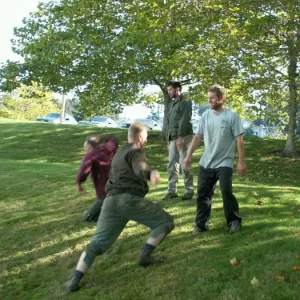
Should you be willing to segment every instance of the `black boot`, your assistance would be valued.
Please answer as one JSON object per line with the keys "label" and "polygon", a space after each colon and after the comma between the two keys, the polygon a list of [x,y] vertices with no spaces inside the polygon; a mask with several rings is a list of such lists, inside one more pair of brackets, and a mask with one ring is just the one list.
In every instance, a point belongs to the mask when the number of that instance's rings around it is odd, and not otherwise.
{"label": "black boot", "polygon": [[79,283],[81,279],[77,278],[74,275],[70,280],[64,283],[64,287],[67,292],[69,293],[77,291],[80,289],[79,284]]}
{"label": "black boot", "polygon": [[163,262],[165,260],[162,258],[157,258],[152,256],[152,252],[150,252],[142,250],[140,253],[138,260],[138,264],[143,267],[148,267],[146,266],[152,265],[154,264]]}

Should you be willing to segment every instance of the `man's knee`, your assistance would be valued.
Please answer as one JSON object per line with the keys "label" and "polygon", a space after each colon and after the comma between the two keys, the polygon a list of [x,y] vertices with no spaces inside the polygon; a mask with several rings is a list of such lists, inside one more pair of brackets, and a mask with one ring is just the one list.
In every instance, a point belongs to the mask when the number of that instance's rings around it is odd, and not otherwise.
{"label": "man's knee", "polygon": [[100,244],[95,241],[93,241],[89,243],[86,248],[86,255],[84,259],[84,262],[90,267],[92,264],[96,256],[98,256],[104,253],[105,251],[102,249]]}
{"label": "man's knee", "polygon": [[173,217],[169,216],[168,220],[166,221],[164,225],[165,233],[168,234],[175,228],[174,220]]}
{"label": "man's knee", "polygon": [[225,185],[221,186],[220,184],[220,187],[221,193],[223,197],[231,196],[233,193],[232,186],[230,185]]}

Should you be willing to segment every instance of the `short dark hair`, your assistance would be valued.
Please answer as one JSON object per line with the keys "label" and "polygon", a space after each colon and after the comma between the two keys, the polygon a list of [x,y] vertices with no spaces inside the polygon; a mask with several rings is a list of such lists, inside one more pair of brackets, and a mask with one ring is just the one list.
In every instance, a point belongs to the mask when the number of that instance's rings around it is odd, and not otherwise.
{"label": "short dark hair", "polygon": [[180,92],[182,88],[182,87],[180,82],[178,81],[169,81],[167,85],[168,87],[171,86],[174,88],[179,88]]}
{"label": "short dark hair", "polygon": [[225,88],[222,86],[218,84],[216,84],[212,85],[209,89],[209,92],[213,92],[217,94],[216,95],[218,98],[223,97],[225,98]]}

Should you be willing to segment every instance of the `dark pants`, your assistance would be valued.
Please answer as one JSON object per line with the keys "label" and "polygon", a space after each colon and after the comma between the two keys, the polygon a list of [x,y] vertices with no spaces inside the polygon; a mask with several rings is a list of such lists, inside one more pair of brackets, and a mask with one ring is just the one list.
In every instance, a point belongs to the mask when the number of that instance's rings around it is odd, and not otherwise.
{"label": "dark pants", "polygon": [[203,230],[208,230],[209,226],[209,221],[211,214],[211,207],[215,189],[217,181],[219,180],[223,201],[223,205],[225,217],[229,227],[232,221],[237,220],[241,223],[242,219],[239,215],[239,208],[237,200],[232,192],[232,168],[226,167],[222,167],[215,169],[206,169],[200,166],[198,178],[198,190],[197,203],[196,226]]}
{"label": "dark pants", "polygon": [[95,222],[97,223],[99,216],[100,215],[103,203],[103,199],[97,198],[97,199],[94,203],[88,210],[85,214],[83,218],[83,221],[91,222]]}

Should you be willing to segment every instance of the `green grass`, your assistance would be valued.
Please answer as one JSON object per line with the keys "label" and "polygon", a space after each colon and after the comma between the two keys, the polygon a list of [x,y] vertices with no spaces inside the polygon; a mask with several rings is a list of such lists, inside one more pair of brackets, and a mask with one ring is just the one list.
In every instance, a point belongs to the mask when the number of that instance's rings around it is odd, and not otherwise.
{"label": "green grass", "polygon": [[[211,230],[201,236],[191,237],[195,214],[195,201],[185,202],[178,200],[164,202],[160,200],[167,191],[167,156],[165,143],[161,141],[157,132],[150,133],[147,149],[149,164],[161,171],[162,183],[157,187],[152,187],[148,199],[159,202],[175,219],[176,228],[157,250],[157,254],[166,257],[164,264],[143,269],[136,265],[137,256],[149,233],[146,228],[131,221],[118,240],[106,254],[97,258],[93,266],[82,282],[80,291],[71,295],[65,295],[62,285],[73,273],[78,258],[94,231],[94,225],[81,222],[81,217],[86,209],[93,203],[95,196],[90,180],[86,184],[88,195],[78,196],[75,189],[76,174],[82,155],[82,144],[87,135],[95,133],[115,134],[124,144],[127,131],[115,129],[102,130],[94,127],[60,126],[30,122],[15,122],[1,119],[0,124],[0,228],[1,232],[0,283],[0,299],[201,299],[299,299],[300,289],[300,271],[292,269],[300,266],[300,175],[299,160],[275,157],[271,154],[284,147],[284,141],[245,138],[249,175],[243,178],[234,173],[234,191],[239,201],[241,214],[243,218],[243,231],[232,236],[227,233],[220,194],[218,190],[214,199]],[[198,150],[194,156],[195,173],[198,167],[197,163],[202,150]],[[231,266],[230,260],[236,256],[238,266]],[[256,285],[250,285],[254,276],[260,282]],[[181,179],[179,193],[183,194],[183,184]],[[276,276],[282,276],[286,279],[282,283]],[[264,205],[255,204],[259,199]]]}

